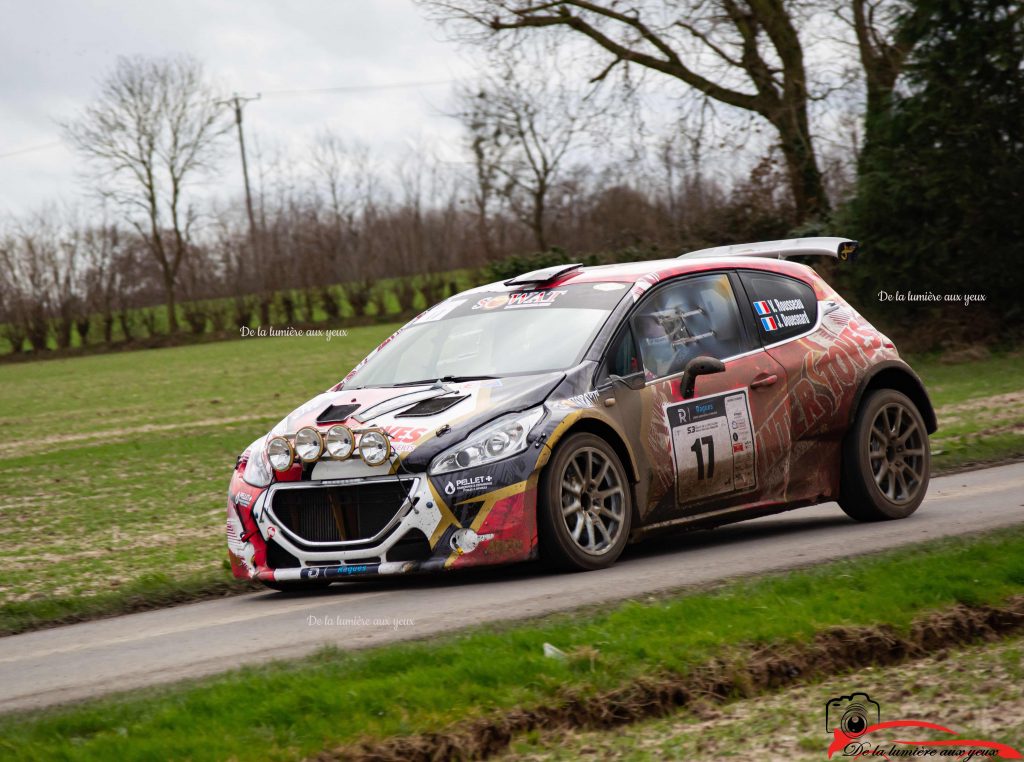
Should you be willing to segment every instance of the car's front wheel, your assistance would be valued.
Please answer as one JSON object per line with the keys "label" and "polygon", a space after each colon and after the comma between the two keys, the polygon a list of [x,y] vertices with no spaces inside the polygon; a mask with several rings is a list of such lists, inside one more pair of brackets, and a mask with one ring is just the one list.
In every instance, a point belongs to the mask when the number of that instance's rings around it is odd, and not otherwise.
{"label": "car's front wheel", "polygon": [[541,477],[538,508],[538,525],[542,558],[553,566],[567,570],[592,570],[610,566],[620,555],[628,540],[632,511],[630,486],[623,465],[613,448],[604,439],[588,433],[572,434],[559,445]]}
{"label": "car's front wheel", "polygon": [[842,487],[839,504],[848,515],[860,522],[904,518],[910,515],[919,507],[927,491],[930,467],[930,449],[925,423],[915,404],[906,395],[891,389],[881,389],[870,393],[862,403],[853,427],[847,436],[843,454]]}

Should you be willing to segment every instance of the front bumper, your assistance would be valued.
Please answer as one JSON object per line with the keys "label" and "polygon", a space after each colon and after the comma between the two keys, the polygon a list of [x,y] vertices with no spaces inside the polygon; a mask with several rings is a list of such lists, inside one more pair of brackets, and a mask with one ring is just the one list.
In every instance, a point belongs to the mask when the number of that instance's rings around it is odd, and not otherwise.
{"label": "front bumper", "polygon": [[[537,452],[532,449],[495,466],[453,476],[429,477],[423,473],[405,477],[385,476],[279,482],[261,490],[244,483],[239,470],[234,473],[229,491],[227,511],[228,554],[236,577],[266,581],[331,581],[350,577],[436,571],[479,565],[498,565],[533,559],[537,554],[536,508]],[[369,489],[387,484],[402,484],[400,502],[393,514],[381,519],[371,535],[348,540],[327,538],[323,528],[311,530],[309,522],[297,522],[287,514],[288,493],[293,490]]]}

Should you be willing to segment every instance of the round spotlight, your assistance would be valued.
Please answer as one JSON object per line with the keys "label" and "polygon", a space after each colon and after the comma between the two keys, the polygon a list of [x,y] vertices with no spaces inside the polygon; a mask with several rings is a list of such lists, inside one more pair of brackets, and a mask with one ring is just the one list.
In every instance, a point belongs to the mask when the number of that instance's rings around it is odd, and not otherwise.
{"label": "round spotlight", "polygon": [[385,432],[378,430],[371,430],[363,433],[359,440],[359,451],[365,463],[371,466],[377,466],[387,462],[391,454],[391,445]]}
{"label": "round spotlight", "polygon": [[353,453],[354,447],[354,437],[350,429],[343,425],[335,425],[330,428],[327,433],[325,439],[325,448],[330,457],[340,460],[347,459]]}
{"label": "round spotlight", "polygon": [[324,448],[324,442],[320,432],[311,427],[304,427],[296,433],[294,443],[295,454],[305,463],[310,463],[315,461],[322,455]]}
{"label": "round spotlight", "polygon": [[289,470],[292,466],[294,462],[294,452],[292,446],[285,437],[275,436],[268,442],[266,452],[269,461],[274,470],[281,472]]}

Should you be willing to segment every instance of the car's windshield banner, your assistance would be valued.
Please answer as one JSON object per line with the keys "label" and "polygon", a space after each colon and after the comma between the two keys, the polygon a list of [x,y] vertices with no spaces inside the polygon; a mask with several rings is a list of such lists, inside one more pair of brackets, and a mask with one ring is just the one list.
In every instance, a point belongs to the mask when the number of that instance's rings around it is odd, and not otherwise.
{"label": "car's windshield banner", "polygon": [[[448,299],[423,313],[414,323],[418,324],[465,316],[499,313],[506,311],[568,309],[597,309],[609,312],[620,301],[625,290],[625,284],[587,283],[560,286],[552,289],[526,289],[518,291],[482,292],[461,295],[457,298]],[[609,285],[622,287],[609,289]]]}

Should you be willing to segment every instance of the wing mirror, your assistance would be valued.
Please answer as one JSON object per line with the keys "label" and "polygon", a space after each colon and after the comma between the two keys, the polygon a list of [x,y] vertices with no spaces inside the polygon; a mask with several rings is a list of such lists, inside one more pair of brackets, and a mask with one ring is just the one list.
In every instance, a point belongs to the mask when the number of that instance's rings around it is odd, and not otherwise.
{"label": "wing mirror", "polygon": [[693,358],[686,363],[681,381],[682,395],[685,400],[694,396],[695,384],[697,376],[725,372],[725,366],[722,361],[708,356],[698,356]]}

